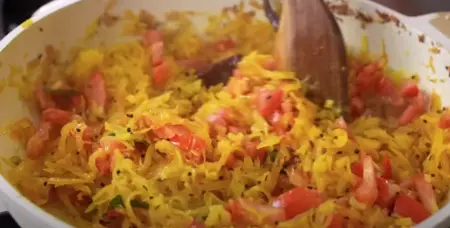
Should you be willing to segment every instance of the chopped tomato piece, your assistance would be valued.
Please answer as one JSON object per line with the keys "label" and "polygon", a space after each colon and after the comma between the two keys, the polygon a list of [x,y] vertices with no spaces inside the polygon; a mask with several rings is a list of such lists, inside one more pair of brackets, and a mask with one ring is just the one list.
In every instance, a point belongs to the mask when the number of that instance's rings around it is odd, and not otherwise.
{"label": "chopped tomato piece", "polygon": [[41,122],[39,128],[35,134],[28,140],[26,148],[26,152],[27,156],[31,159],[37,159],[46,152],[45,151],[48,142],[50,138],[51,124],[47,122]]}
{"label": "chopped tomato piece", "polygon": [[303,187],[297,187],[290,191],[282,194],[272,203],[273,206],[279,208],[284,208],[285,213],[287,219],[291,219],[313,208],[317,207],[325,201],[326,199],[325,195],[320,192],[319,191]]}
{"label": "chopped tomato piece", "polygon": [[203,162],[205,157],[204,155],[206,147],[206,144],[204,140],[195,135],[190,132],[189,133],[177,134],[176,134],[171,138],[169,139],[171,143],[175,145],[185,152],[184,156],[186,160],[191,161],[198,164]]}
{"label": "chopped tomato piece", "polygon": [[352,173],[356,175],[357,176],[362,178],[363,176],[363,166],[361,162],[356,162],[352,164],[351,163],[351,167]]}
{"label": "chopped tomato piece", "polygon": [[365,107],[364,101],[361,98],[357,97],[352,97],[350,103],[350,107],[352,115],[356,117],[357,116],[361,115],[364,111]]}
{"label": "chopped tomato piece", "polygon": [[158,42],[162,42],[163,40],[163,35],[160,31],[156,30],[149,30],[145,32],[143,37],[144,45],[149,46],[153,44]]}
{"label": "chopped tomato piece", "polygon": [[164,50],[164,42],[163,44],[162,40],[151,45],[152,62],[153,66],[156,66],[162,64],[163,60]]}
{"label": "chopped tomato piece", "polygon": [[405,194],[401,193],[397,198],[395,202],[394,211],[395,212],[399,215],[405,217],[411,218],[413,222],[418,223],[419,223],[428,218],[431,214],[422,204]]}
{"label": "chopped tomato piece", "polygon": [[418,109],[415,105],[411,104],[403,111],[403,112],[398,120],[398,124],[401,126],[405,125],[412,122],[413,121],[417,118],[419,114],[419,110]]}
{"label": "chopped tomato piece", "polygon": [[333,215],[330,223],[328,226],[328,228],[344,228],[344,218],[340,215],[335,215],[337,214]]}
{"label": "chopped tomato piece", "polygon": [[126,145],[119,141],[113,140],[109,140],[107,141],[101,141],[100,143],[101,147],[105,152],[106,153],[101,156],[97,157],[95,162],[97,170],[103,175],[107,175],[111,172],[113,168],[112,166],[114,154],[114,152],[118,150],[119,152],[124,153],[127,149]]}
{"label": "chopped tomato piece", "polygon": [[248,141],[244,142],[244,147],[245,153],[249,156],[254,160],[256,160],[265,161],[266,157],[266,150],[262,148],[261,149],[257,149],[257,147],[260,143],[259,141],[255,140],[253,141]]}
{"label": "chopped tomato piece", "polygon": [[48,108],[42,112],[42,120],[53,124],[62,126],[70,122],[72,117],[72,114],[73,113],[62,110],[54,108]]}
{"label": "chopped tomato piece", "polygon": [[354,195],[355,193],[355,198],[360,202],[365,204],[368,206],[372,206],[377,198],[378,194],[376,179],[376,175],[373,161],[371,157],[367,155],[363,155],[362,158],[363,173],[362,178],[363,178],[362,182],[356,189]]}
{"label": "chopped tomato piece", "polygon": [[414,82],[407,82],[402,88],[401,93],[403,97],[411,98],[417,96],[419,92],[419,89],[416,83]]}
{"label": "chopped tomato piece", "polygon": [[398,185],[391,183],[387,180],[383,178],[379,177],[375,180],[377,181],[378,197],[376,201],[376,204],[380,205],[382,207],[387,208],[391,208],[395,200],[396,194],[400,191],[400,187]]}
{"label": "chopped tomato piece", "polygon": [[227,126],[227,122],[224,116],[222,115],[218,112],[219,113],[212,114],[207,117],[207,121],[211,124],[215,125],[219,125],[225,127]]}
{"label": "chopped tomato piece", "polygon": [[85,95],[91,108],[95,109],[99,109],[102,114],[106,105],[107,98],[106,85],[103,74],[99,72],[98,72],[91,75],[85,89]]}
{"label": "chopped tomato piece", "polygon": [[205,224],[204,223],[194,219],[190,225],[189,228],[205,228]]}
{"label": "chopped tomato piece", "polygon": [[424,174],[420,174],[415,177],[414,176],[414,181],[415,187],[419,195],[419,197],[422,203],[425,207],[430,213],[433,213],[439,210],[436,200],[436,199],[432,184],[428,181],[426,180]]}
{"label": "chopped tomato piece", "polygon": [[426,111],[427,99],[426,95],[422,92],[419,92],[418,94],[413,101],[413,103],[415,106],[417,110],[418,114],[418,116],[422,114]]}
{"label": "chopped tomato piece", "polygon": [[374,76],[376,75],[371,75],[364,72],[361,72],[356,79],[356,83],[359,89],[364,92],[366,93],[374,91],[375,89],[374,85],[378,79],[379,78]]}
{"label": "chopped tomato piece", "polygon": [[273,71],[277,69],[277,63],[275,59],[271,58],[272,59],[269,59],[263,62],[263,66],[266,70]]}
{"label": "chopped tomato piece", "polygon": [[[244,199],[240,199],[236,200],[232,200],[228,202],[227,209],[231,213],[233,222],[249,224],[256,225],[260,224],[260,221],[263,224],[274,224],[280,221],[286,220],[286,216],[283,209],[267,205],[263,205]],[[264,216],[262,221],[259,220],[259,216]],[[258,215],[253,214],[257,211]]]}
{"label": "chopped tomato piece", "polygon": [[389,97],[390,96],[397,92],[395,91],[397,90],[395,85],[392,80],[385,76],[379,79],[377,86],[376,84],[376,90],[380,95]]}
{"label": "chopped tomato piece", "polygon": [[86,102],[85,98],[81,95],[71,96],[71,104],[75,111],[78,112],[84,112],[86,109]]}
{"label": "chopped tomato piece", "polygon": [[221,52],[227,51],[236,47],[236,43],[233,40],[229,39],[222,39],[224,40],[219,40],[215,42],[213,46],[216,51]]}
{"label": "chopped tomato piece", "polygon": [[257,106],[259,111],[262,116],[267,118],[271,116],[274,112],[280,108],[283,101],[283,90],[281,89],[275,89],[271,90],[267,89],[261,89],[259,92],[257,99]]}
{"label": "chopped tomato piece", "polygon": [[163,89],[169,80],[170,75],[170,71],[169,66],[167,62],[163,61],[161,64],[153,67],[153,74],[152,83],[154,88],[157,89]]}
{"label": "chopped tomato piece", "polygon": [[450,114],[449,112],[445,112],[447,113],[444,113],[438,123],[438,127],[442,129],[446,129],[450,128]]}
{"label": "chopped tomato piece", "polygon": [[269,122],[272,126],[276,126],[281,120],[282,115],[281,111],[277,110],[270,116],[269,121]]}
{"label": "chopped tomato piece", "polygon": [[191,134],[191,131],[186,126],[179,124],[175,124],[173,125],[168,125],[158,128],[154,130],[153,131],[156,136],[162,139],[170,139],[176,136],[177,135],[182,135]]}
{"label": "chopped tomato piece", "polygon": [[387,154],[382,161],[382,164],[384,169],[383,178],[387,179],[391,179],[392,177],[392,168],[389,156]]}
{"label": "chopped tomato piece", "polygon": [[236,167],[237,160],[236,156],[235,156],[232,154],[231,153],[228,157],[226,162],[225,165],[227,168],[231,168],[231,169]]}
{"label": "chopped tomato piece", "polygon": [[283,113],[287,113],[295,111],[294,110],[294,106],[292,102],[288,100],[285,100],[281,105],[281,109]]}
{"label": "chopped tomato piece", "polygon": [[176,135],[170,139],[171,142],[182,150],[187,151],[195,150],[196,151],[202,151],[205,149],[206,145],[204,141],[200,138],[190,133],[188,134]]}
{"label": "chopped tomato piece", "polygon": [[111,210],[107,212],[107,216],[112,217],[119,217],[125,214],[122,212],[122,211],[114,209]]}
{"label": "chopped tomato piece", "polygon": [[109,154],[107,154],[107,155],[99,157],[96,158],[95,164],[97,169],[101,175],[108,175],[110,172],[111,174],[112,167],[111,169],[112,156]]}
{"label": "chopped tomato piece", "polygon": [[104,127],[103,125],[99,125],[97,126],[87,126],[82,133],[82,139],[84,143],[84,148],[87,153],[91,153],[91,152],[95,151],[95,147],[99,146],[97,145],[99,144],[95,143],[96,139],[96,136],[99,136],[104,131]]}
{"label": "chopped tomato piece", "polygon": [[352,98],[356,96],[360,96],[361,94],[361,92],[359,88],[357,87],[353,87],[350,89],[349,96],[351,98]]}

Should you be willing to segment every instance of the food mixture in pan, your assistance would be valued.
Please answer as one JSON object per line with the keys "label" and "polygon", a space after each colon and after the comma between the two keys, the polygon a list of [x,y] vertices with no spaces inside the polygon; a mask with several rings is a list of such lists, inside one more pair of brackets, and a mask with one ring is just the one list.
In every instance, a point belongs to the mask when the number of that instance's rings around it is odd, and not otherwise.
{"label": "food mixture in pan", "polygon": [[[48,47],[46,54],[40,61],[41,73],[35,84],[30,107],[39,111],[40,122],[37,126],[27,119],[22,119],[10,128],[11,135],[22,142],[26,153],[25,158],[14,157],[10,159],[13,169],[8,175],[9,180],[31,201],[80,227],[399,227],[409,227],[426,219],[447,203],[450,167],[447,145],[450,138],[450,114],[440,107],[440,99],[436,94],[420,91],[416,76],[394,77],[386,67],[386,58],[369,61],[366,53],[349,57],[351,85],[351,111],[354,121],[345,122],[330,100],[319,106],[309,101],[305,95],[307,86],[292,73],[279,70],[275,59],[271,56],[274,31],[268,22],[256,19],[252,13],[243,11],[242,7],[236,7],[219,15],[209,16],[209,24],[203,29],[198,29],[191,23],[194,13],[172,13],[166,15],[167,22],[156,24],[148,14],[128,15],[128,30],[137,39],[78,50],[70,61],[62,61],[55,49]],[[197,75],[224,59],[238,55],[244,56],[231,72],[232,77],[227,84],[205,87]]]}

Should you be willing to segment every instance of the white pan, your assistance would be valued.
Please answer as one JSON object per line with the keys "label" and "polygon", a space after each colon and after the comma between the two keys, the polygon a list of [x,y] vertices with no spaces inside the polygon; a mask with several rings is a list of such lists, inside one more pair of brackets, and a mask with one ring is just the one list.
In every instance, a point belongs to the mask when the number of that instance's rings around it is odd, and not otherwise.
{"label": "white pan", "polygon": [[[372,2],[360,0],[348,0],[348,7],[356,13],[352,15],[342,15],[335,9],[335,15],[339,18],[339,23],[347,45],[353,52],[361,49],[361,37],[367,34],[369,51],[380,54],[383,41],[390,67],[421,75],[420,88],[430,92],[434,89],[440,94],[444,105],[450,104],[450,87],[449,72],[445,66],[450,66],[450,40],[448,36],[450,32],[450,22],[443,12],[416,17],[405,16]],[[29,21],[18,27],[3,39],[0,43],[0,77],[6,77],[10,72],[9,65],[23,65],[43,52],[45,45],[50,44],[62,48],[67,48],[77,43],[78,39],[84,35],[88,25],[101,14],[107,2],[106,0],[57,0],[37,11]],[[23,197],[0,175],[0,198],[4,203],[7,209],[22,227],[43,228],[55,228],[70,227],[70,225],[48,214]],[[169,10],[194,10],[219,12],[222,8],[239,2],[239,0],[118,0],[114,11],[121,12],[126,9],[138,11],[144,9],[158,16]],[[0,115],[0,127],[5,125],[24,116],[30,116],[29,112],[18,98],[17,91],[13,89],[6,89],[0,95],[1,110]],[[434,227],[449,227],[450,205],[448,205],[428,219],[417,226],[425,228]],[[17,151],[18,145],[5,136],[0,136],[0,150],[2,156],[20,155]],[[374,22],[361,26],[364,17],[368,22],[369,16]],[[392,20],[381,23],[380,13],[385,20],[388,15]],[[105,34],[104,39],[113,39],[116,37]],[[330,0],[333,5],[338,5],[343,2]],[[429,66],[434,65],[435,73]],[[439,26],[444,29],[439,30]]]}

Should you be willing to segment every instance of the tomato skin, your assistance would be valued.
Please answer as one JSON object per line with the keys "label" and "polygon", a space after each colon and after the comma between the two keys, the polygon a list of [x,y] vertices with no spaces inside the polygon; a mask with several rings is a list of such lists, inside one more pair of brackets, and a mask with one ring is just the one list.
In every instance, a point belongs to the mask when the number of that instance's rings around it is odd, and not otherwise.
{"label": "tomato skin", "polygon": [[257,107],[261,115],[266,118],[270,117],[274,112],[280,108],[283,100],[284,93],[282,89],[275,89],[271,90],[267,89],[261,89],[258,94],[257,97]]}
{"label": "tomato skin", "polygon": [[424,175],[423,174],[419,174],[413,178],[414,184],[417,191],[420,199],[425,208],[430,212],[433,213],[439,210],[439,208],[437,204],[435,195],[432,184],[426,180]]}
{"label": "tomato skin", "polygon": [[155,66],[159,65],[163,63],[164,47],[164,42],[163,44],[162,40],[151,45],[152,61],[153,66]]}
{"label": "tomato skin", "polygon": [[370,93],[376,89],[376,87],[374,86],[381,76],[377,71],[381,68],[377,62],[373,62],[365,66],[362,70],[358,75],[356,79],[356,84],[358,88],[359,89],[363,92],[366,93]]}
{"label": "tomato skin", "polygon": [[376,200],[378,195],[375,170],[372,158],[371,157],[367,155],[363,155],[362,158],[363,174],[363,178],[362,182],[356,189],[354,193],[355,197],[358,201],[367,205],[368,206],[372,206]]}
{"label": "tomato skin", "polygon": [[111,210],[107,212],[107,216],[112,217],[119,217],[124,215],[124,213],[122,211],[114,209]]}
{"label": "tomato skin", "polygon": [[416,106],[411,104],[403,111],[403,112],[398,120],[398,124],[401,126],[405,125],[412,122],[418,115],[418,110]]}
{"label": "tomato skin", "polygon": [[272,59],[269,59],[263,62],[263,66],[266,70],[273,71],[277,69],[277,63],[275,59],[271,58]]}
{"label": "tomato skin", "polygon": [[416,224],[421,222],[431,216],[431,213],[427,211],[425,207],[420,203],[407,195],[403,193],[400,193],[395,202],[394,211],[395,212],[399,215],[405,217],[411,218],[413,222],[417,223]]}
{"label": "tomato skin", "polygon": [[218,52],[224,52],[235,48],[236,47],[236,43],[233,40],[229,39],[223,39],[221,40],[217,40],[213,45],[214,49]]}
{"label": "tomato skin", "polygon": [[316,190],[310,189],[303,187],[298,187],[280,195],[272,204],[275,207],[280,208],[284,208],[285,213],[287,219],[291,219],[313,208],[317,207],[326,200],[325,195],[320,192]]}
{"label": "tomato skin", "polygon": [[96,107],[101,109],[103,112],[106,105],[107,98],[106,85],[103,74],[99,72],[97,72],[93,74],[90,77],[85,89],[85,95],[91,107],[92,108]]}
{"label": "tomato skin", "polygon": [[389,156],[387,154],[382,161],[382,165],[384,169],[384,172],[382,177],[386,179],[391,179],[392,177],[392,168]]}
{"label": "tomato skin", "polygon": [[204,153],[207,145],[205,141],[192,133],[186,126],[179,124],[169,125],[158,128],[152,131],[157,137],[163,139],[168,139],[171,143],[179,148],[184,152],[185,152],[184,157],[185,155],[186,160],[192,161],[196,163],[201,163],[204,158]]}
{"label": "tomato skin", "polygon": [[150,46],[155,43],[163,41],[163,35],[160,31],[156,30],[152,29],[154,30],[149,30],[144,33],[143,38],[144,45],[149,46]]}
{"label": "tomato skin", "polygon": [[254,160],[256,160],[265,161],[266,157],[266,152],[263,148],[259,149],[257,149],[257,147],[260,143],[259,141],[255,140],[254,141],[250,141],[244,142],[244,147],[245,153],[249,156]]}
{"label": "tomato skin", "polygon": [[363,166],[361,162],[356,162],[352,164],[351,165],[351,169],[354,175],[355,174],[357,176],[362,178],[363,176]]}
{"label": "tomato skin", "polygon": [[170,139],[176,136],[177,135],[182,135],[191,134],[191,131],[185,126],[181,124],[175,124],[171,125],[167,125],[153,130],[153,133],[158,137],[162,139]]}
{"label": "tomato skin", "polygon": [[189,151],[193,150],[198,151],[203,151],[206,147],[206,143],[200,138],[192,134],[186,134],[182,135],[176,135],[170,139],[170,141],[181,149],[185,151]]}
{"label": "tomato skin", "polygon": [[245,208],[249,208],[253,211],[262,212],[260,213],[266,215],[262,220],[262,224],[275,224],[276,222],[285,221],[286,217],[285,213],[283,209],[267,205],[263,205],[242,198],[235,200],[230,200],[226,206],[227,210],[231,213],[232,217],[232,221],[235,223],[242,223],[247,224],[258,225],[259,221],[253,214],[248,212]]}
{"label": "tomato skin", "polygon": [[101,175],[105,176],[111,173],[112,168],[111,167],[111,157],[113,157],[109,154],[106,155],[101,157],[97,157],[95,163],[96,167],[98,171]]}
{"label": "tomato skin", "polygon": [[158,89],[163,89],[169,80],[170,76],[170,70],[169,66],[167,62],[163,61],[162,63],[156,66],[154,66],[152,70],[153,72],[152,82],[153,88]]}
{"label": "tomato skin", "polygon": [[344,218],[340,215],[335,215],[337,214],[333,215],[330,223],[327,228],[344,228]]}
{"label": "tomato skin", "polygon": [[396,88],[394,84],[391,79],[387,78],[388,77],[384,76],[378,81],[378,83],[376,86],[376,90],[379,95],[386,96],[392,96],[394,92],[395,94]]}
{"label": "tomato skin", "polygon": [[449,112],[445,112],[447,113],[444,113],[438,123],[438,127],[442,129],[446,129],[450,128],[450,114]]}
{"label": "tomato skin", "polygon": [[362,114],[363,114],[365,107],[364,101],[361,98],[357,97],[352,97],[350,103],[350,108],[352,115],[356,117],[361,115]]}
{"label": "tomato skin", "polygon": [[108,140],[106,141],[101,141],[100,143],[101,147],[105,152],[106,153],[101,156],[97,157],[95,162],[97,170],[98,170],[101,175],[105,176],[111,173],[111,172],[113,168],[113,160],[114,154],[117,150],[122,153],[127,149],[126,145],[119,141],[113,140]]}
{"label": "tomato skin", "polygon": [[419,93],[419,89],[416,83],[414,82],[408,82],[403,85],[401,92],[402,96],[405,97],[409,98],[416,97]]}
{"label": "tomato skin", "polygon": [[189,227],[190,228],[205,228],[205,224],[196,220],[193,220]]}
{"label": "tomato skin", "polygon": [[400,125],[405,125],[413,121],[421,115],[426,111],[426,97],[424,93],[423,92],[419,92],[409,105],[404,111],[401,115],[398,121],[399,126]]}
{"label": "tomato skin", "polygon": [[42,113],[42,120],[53,124],[62,126],[70,122],[72,117],[72,114],[73,113],[62,110],[54,108],[47,108],[49,109],[45,109]]}
{"label": "tomato skin", "polygon": [[396,194],[400,191],[400,187],[399,186],[389,182],[389,181],[381,177],[377,177],[376,181],[377,181],[378,196],[375,203],[384,208],[391,208],[395,200]]}

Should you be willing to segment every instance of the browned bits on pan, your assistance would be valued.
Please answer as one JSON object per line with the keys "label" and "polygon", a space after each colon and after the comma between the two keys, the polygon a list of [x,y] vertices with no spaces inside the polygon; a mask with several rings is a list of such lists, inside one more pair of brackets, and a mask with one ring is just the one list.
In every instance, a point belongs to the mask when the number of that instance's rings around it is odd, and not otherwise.
{"label": "browned bits on pan", "polygon": [[367,24],[369,24],[373,22],[373,18],[371,16],[359,11],[358,11],[356,15],[356,19],[361,21],[362,25],[361,23],[362,28],[365,28]]}
{"label": "browned bits on pan", "polygon": [[450,66],[445,66],[446,71],[447,70],[449,78],[450,76]]}
{"label": "browned bits on pan", "polygon": [[385,23],[392,22],[398,27],[403,27],[400,25],[402,25],[397,17],[394,16],[387,13],[376,10],[376,14],[378,15],[380,22],[380,23],[384,24]]}
{"label": "browned bits on pan", "polygon": [[337,4],[333,4],[329,2],[327,3],[330,10],[334,13],[339,15],[343,15],[348,16],[353,15],[355,14],[353,10],[350,8],[346,2]]}
{"label": "browned bits on pan", "polygon": [[390,15],[384,12],[378,11],[380,10],[376,10],[376,14],[377,14],[380,20],[380,22],[384,24],[385,23],[387,23],[391,21],[391,19]]}
{"label": "browned bits on pan", "polygon": [[425,39],[425,35],[423,34],[419,35],[418,38],[419,42],[424,43]]}

